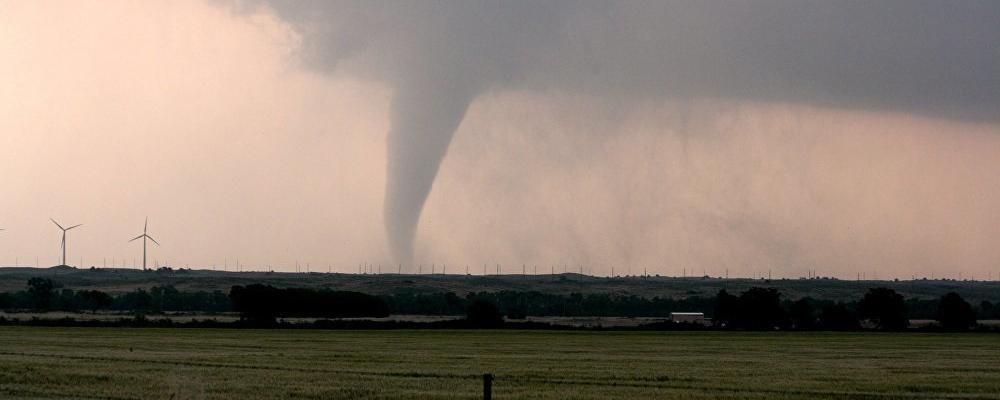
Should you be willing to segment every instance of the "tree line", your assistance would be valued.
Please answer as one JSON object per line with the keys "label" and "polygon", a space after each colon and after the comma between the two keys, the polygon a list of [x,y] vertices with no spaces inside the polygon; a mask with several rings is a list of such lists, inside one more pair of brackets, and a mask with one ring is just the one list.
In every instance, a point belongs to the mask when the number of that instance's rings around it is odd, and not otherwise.
{"label": "tree line", "polygon": [[308,289],[304,288],[276,288],[269,285],[253,284],[246,286],[233,286],[230,292],[233,310],[239,312],[244,318],[261,322],[271,322],[280,317],[348,318],[373,317],[387,317],[390,313],[389,308],[383,300],[377,297],[358,292]]}
{"label": "tree line", "polygon": [[943,329],[960,330],[975,326],[977,319],[1000,319],[1000,305],[985,301],[973,306],[956,293],[949,293],[938,299],[907,299],[889,288],[872,288],[859,300],[839,302],[808,298],[784,299],[776,289],[755,287],[736,295],[723,290],[713,297],[693,296],[681,299],[614,294],[547,294],[535,291],[472,292],[462,296],[452,293],[405,293],[377,296],[354,292],[297,288],[279,288],[257,284],[232,287],[228,294],[221,291],[182,292],[171,286],[155,286],[149,289],[138,288],[126,293],[112,295],[96,290],[70,290],[50,279],[37,277],[29,279],[26,290],[10,293],[0,293],[0,309],[84,311],[103,310],[154,313],[173,311],[214,313],[237,312],[247,319],[264,320],[286,317],[336,318],[355,317],[381,317],[393,314],[446,315],[469,315],[470,310],[484,310],[487,304],[508,320],[519,320],[529,316],[570,316],[667,317],[672,311],[702,311],[718,329],[770,330],[775,329],[812,330],[852,330],[864,328],[899,330],[907,328],[910,319],[934,319]]}
{"label": "tree line", "polygon": [[[782,302],[780,293],[776,289],[754,287],[738,295],[729,294],[724,289],[717,294],[712,325],[721,328],[755,330],[854,330],[865,328],[890,331],[898,331],[908,328],[912,316],[906,301],[902,295],[891,289],[882,287],[869,289],[859,301],[850,303],[820,302],[809,298],[805,298],[790,302]],[[941,329],[953,331],[968,330],[977,326],[977,311],[957,293],[951,292],[938,299],[932,317]],[[983,307],[996,308],[991,304],[983,304]]]}
{"label": "tree line", "polygon": [[75,290],[64,288],[56,281],[46,278],[35,277],[28,280],[26,290],[10,293],[0,293],[0,309],[8,309],[47,311],[123,311],[153,313],[169,311],[196,312],[227,312],[232,310],[231,302],[228,295],[221,291],[212,291],[182,292],[171,286],[154,286],[149,289],[137,288],[130,292],[114,295],[98,290]]}

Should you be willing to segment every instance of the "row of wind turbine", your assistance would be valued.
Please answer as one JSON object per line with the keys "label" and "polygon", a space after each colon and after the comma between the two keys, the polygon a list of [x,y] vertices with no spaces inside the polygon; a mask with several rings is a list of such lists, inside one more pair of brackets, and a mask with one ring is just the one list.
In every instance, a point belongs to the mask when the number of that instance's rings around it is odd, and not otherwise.
{"label": "row of wind turbine", "polygon": [[[49,219],[62,231],[61,244],[61,251],[62,255],[61,262],[62,267],[67,265],[66,257],[67,249],[67,232],[75,228],[82,226],[84,224],[79,224],[67,227],[64,226],[52,218]],[[151,241],[158,246],[160,245],[155,239],[148,234],[148,217],[145,219],[143,232],[144,233],[128,241],[131,242],[139,239],[143,239],[143,270],[147,270],[147,239]],[[0,232],[5,229],[0,228]]]}

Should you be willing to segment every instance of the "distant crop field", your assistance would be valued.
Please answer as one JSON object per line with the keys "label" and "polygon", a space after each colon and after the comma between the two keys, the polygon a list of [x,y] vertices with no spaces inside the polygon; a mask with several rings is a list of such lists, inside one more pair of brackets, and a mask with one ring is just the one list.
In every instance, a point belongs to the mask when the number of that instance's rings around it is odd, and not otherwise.
{"label": "distant crop field", "polygon": [[773,399],[857,398],[864,399],[949,398],[1000,399],[1000,336],[992,334],[857,333],[627,332],[481,331],[378,331],[236,330],[0,327],[0,398],[96,398],[133,399],[238,398],[245,399],[299,398],[398,398],[481,399],[481,373],[495,373],[494,399],[690,399],[694,398]]}

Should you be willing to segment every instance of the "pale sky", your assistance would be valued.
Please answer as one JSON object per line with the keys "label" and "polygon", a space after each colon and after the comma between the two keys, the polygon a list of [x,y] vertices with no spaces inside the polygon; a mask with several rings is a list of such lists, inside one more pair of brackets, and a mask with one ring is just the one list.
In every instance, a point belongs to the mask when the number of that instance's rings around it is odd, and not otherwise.
{"label": "pale sky", "polygon": [[[451,273],[499,263],[510,271],[566,265],[602,275],[614,270],[679,275],[683,269],[707,274],[804,276],[807,270],[840,277],[985,276],[1000,277],[1000,87],[995,72],[1000,65],[1000,7],[994,2],[950,3],[947,13],[931,2],[884,2],[898,8],[861,3],[757,1],[730,7],[731,3],[601,2],[455,3],[153,1],[0,1],[0,229],[0,265],[57,265],[60,232],[48,219],[82,227],[69,232],[69,264],[91,266],[141,259],[141,244],[126,242],[141,233],[144,217],[150,218],[150,234],[164,246],[150,248],[151,263],[207,268],[238,260],[251,269],[295,270],[296,261],[319,271],[353,272],[365,261],[393,271],[401,253],[399,241],[412,241],[412,264],[446,264]],[[407,184],[410,165],[429,165],[431,188],[425,202],[397,200],[418,219],[412,239],[385,217],[387,158],[397,161],[395,180]],[[426,159],[421,128],[458,125],[441,138],[444,160]],[[387,153],[387,138],[412,134]],[[900,19],[876,19],[889,11]]]}

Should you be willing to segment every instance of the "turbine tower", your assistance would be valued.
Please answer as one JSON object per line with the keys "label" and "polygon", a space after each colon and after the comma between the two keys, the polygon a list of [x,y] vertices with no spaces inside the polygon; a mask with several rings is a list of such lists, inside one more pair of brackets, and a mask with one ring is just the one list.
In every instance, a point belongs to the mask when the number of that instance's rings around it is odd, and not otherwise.
{"label": "turbine tower", "polygon": [[128,241],[131,242],[139,239],[143,239],[143,270],[147,270],[147,239],[152,241],[158,246],[160,245],[156,240],[147,234],[148,222],[148,216],[145,220],[143,234],[140,235]]}
{"label": "turbine tower", "polygon": [[83,224],[79,224],[65,228],[53,219],[51,217],[50,219],[62,232],[61,246],[62,252],[62,261],[61,265],[66,265],[66,232],[77,227],[81,226]]}

